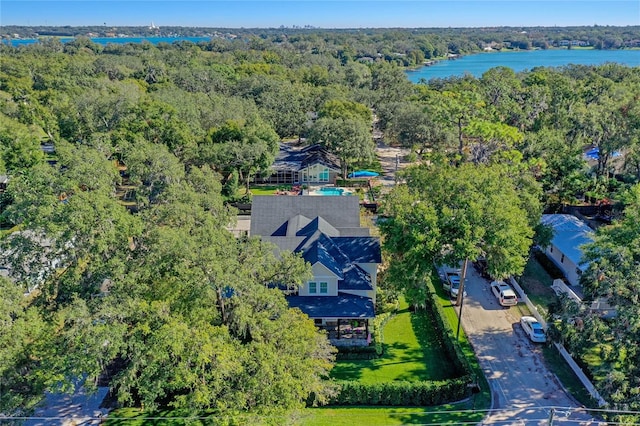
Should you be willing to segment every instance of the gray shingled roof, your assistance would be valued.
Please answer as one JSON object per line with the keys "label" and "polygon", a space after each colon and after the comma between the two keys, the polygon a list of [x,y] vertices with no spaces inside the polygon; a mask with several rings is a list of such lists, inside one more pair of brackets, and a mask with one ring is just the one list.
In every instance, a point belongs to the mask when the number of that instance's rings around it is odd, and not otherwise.
{"label": "gray shingled roof", "polygon": [[299,228],[295,235],[300,236],[309,236],[316,232],[320,232],[325,235],[333,237],[336,237],[340,235],[340,232],[325,220],[321,217],[316,217],[303,227]]}
{"label": "gray shingled roof", "polygon": [[358,197],[331,197],[309,196],[253,196],[252,201],[250,236],[267,236],[272,235],[290,219],[298,215],[310,218],[320,217],[340,232],[340,236],[352,236],[342,230],[346,228],[357,228],[359,232],[368,232],[368,228],[360,228],[360,209]]}
{"label": "gray shingled roof", "polygon": [[317,144],[312,145],[301,148],[293,146],[289,144],[280,143],[280,149],[271,168],[274,171],[299,171],[315,164],[321,164],[335,171],[340,171],[340,164],[338,158]]}
{"label": "gray shingled roof", "polygon": [[380,240],[376,237],[359,237],[355,238],[351,237],[336,237],[331,239],[334,244],[348,257],[352,262],[363,263],[382,263],[381,257]]}
{"label": "gray shingled roof", "polygon": [[375,318],[374,306],[371,298],[342,293],[338,293],[338,296],[287,296],[286,298],[290,307],[297,307],[311,318]]}
{"label": "gray shingled roof", "polygon": [[259,235],[266,241],[274,242],[279,249],[302,253],[303,259],[312,264],[320,263],[337,275],[339,296],[296,296],[287,297],[291,306],[298,307],[311,317],[320,318],[332,317],[351,318],[373,318],[373,305],[370,298],[347,295],[339,292],[345,290],[372,291],[373,287],[369,274],[355,263],[381,263],[380,245],[379,238],[369,236],[368,228],[360,228],[359,223],[359,203],[357,197],[319,197],[307,196],[285,197],[257,196],[253,198],[251,228],[251,235]]}

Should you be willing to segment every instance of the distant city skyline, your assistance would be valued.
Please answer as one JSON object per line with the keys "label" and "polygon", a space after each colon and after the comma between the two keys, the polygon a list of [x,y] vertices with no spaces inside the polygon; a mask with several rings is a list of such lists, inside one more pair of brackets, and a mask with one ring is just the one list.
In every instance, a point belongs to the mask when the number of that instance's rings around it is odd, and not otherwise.
{"label": "distant city skyline", "polygon": [[303,26],[326,28],[388,28],[392,27],[415,28],[423,27],[572,26],[619,26],[640,25],[640,0],[607,1],[603,0],[584,1],[520,0],[486,1],[437,1],[425,0],[403,1],[269,1],[205,1],[157,1],[153,0],[125,1],[78,0],[74,1],[44,0],[1,0],[0,5],[0,25],[49,26],[148,26],[152,23],[158,27],[169,26],[225,28],[269,28]]}

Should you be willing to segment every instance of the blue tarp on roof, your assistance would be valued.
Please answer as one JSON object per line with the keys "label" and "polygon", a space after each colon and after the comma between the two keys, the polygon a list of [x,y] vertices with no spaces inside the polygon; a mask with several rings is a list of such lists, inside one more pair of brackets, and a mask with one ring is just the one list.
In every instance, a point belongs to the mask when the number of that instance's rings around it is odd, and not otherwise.
{"label": "blue tarp on roof", "polygon": [[311,318],[374,318],[375,314],[373,301],[370,298],[338,292],[338,296],[287,296],[286,298],[291,308],[297,307]]}
{"label": "blue tarp on roof", "polygon": [[[585,153],[585,157],[588,159],[593,160],[598,160],[599,158],[599,148],[595,147]],[[621,155],[622,154],[618,151],[614,151],[611,155],[611,157],[617,157]]]}

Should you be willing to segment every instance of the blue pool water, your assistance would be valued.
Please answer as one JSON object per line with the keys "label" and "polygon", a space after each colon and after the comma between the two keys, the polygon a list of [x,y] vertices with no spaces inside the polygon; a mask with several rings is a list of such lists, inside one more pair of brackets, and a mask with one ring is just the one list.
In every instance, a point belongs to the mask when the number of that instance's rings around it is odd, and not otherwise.
{"label": "blue pool water", "polygon": [[320,195],[332,196],[350,195],[351,193],[347,191],[346,191],[342,188],[323,187],[316,191]]}

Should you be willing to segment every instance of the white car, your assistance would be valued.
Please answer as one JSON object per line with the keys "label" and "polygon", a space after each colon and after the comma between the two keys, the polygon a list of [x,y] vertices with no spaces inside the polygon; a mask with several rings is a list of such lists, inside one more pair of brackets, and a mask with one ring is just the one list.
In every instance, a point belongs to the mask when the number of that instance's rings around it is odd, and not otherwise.
{"label": "white car", "polygon": [[531,341],[538,343],[542,343],[546,342],[546,334],[541,324],[534,317],[530,316],[523,316],[520,321],[522,327],[525,332],[528,336]]}
{"label": "white car", "polygon": [[[443,286],[445,290],[449,292],[452,297],[457,298],[459,290],[461,277],[458,273],[454,273],[448,272],[445,280],[443,280]],[[467,294],[465,290],[464,294],[465,298]]]}
{"label": "white car", "polygon": [[517,295],[511,287],[507,284],[502,281],[493,281],[491,284],[491,290],[494,295],[498,300],[501,306],[509,307],[517,305],[518,301]]}

